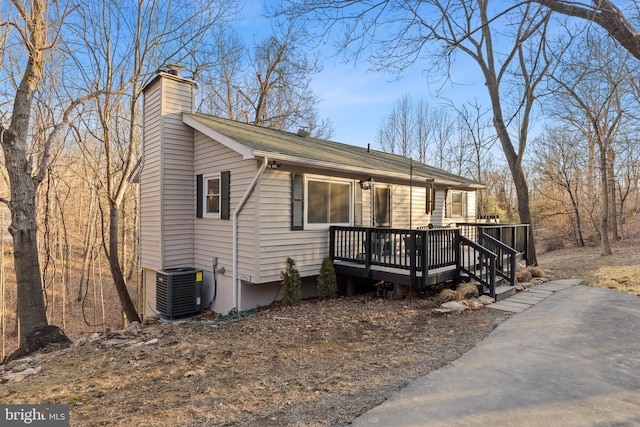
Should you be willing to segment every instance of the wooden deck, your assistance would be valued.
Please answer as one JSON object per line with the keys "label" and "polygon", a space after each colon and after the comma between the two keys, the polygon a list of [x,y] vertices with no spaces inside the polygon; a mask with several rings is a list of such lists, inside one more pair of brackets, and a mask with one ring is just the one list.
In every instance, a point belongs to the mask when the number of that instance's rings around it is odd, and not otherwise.
{"label": "wooden deck", "polygon": [[500,277],[505,278],[510,285],[515,284],[516,259],[526,259],[528,225],[462,224],[456,228],[422,229],[416,230],[358,227],[330,227],[330,255],[337,273],[343,275],[412,286],[419,289],[459,278],[464,275],[473,277],[489,289],[489,294],[494,294],[496,279]]}

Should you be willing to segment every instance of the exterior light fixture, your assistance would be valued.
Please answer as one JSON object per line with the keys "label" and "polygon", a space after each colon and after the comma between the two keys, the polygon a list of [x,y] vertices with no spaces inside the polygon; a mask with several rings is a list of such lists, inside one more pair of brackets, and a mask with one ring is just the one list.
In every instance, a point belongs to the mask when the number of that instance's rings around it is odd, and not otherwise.
{"label": "exterior light fixture", "polygon": [[373,181],[371,177],[369,177],[365,180],[360,180],[359,183],[360,187],[364,190],[369,190],[371,187],[372,181]]}
{"label": "exterior light fixture", "polygon": [[279,169],[281,166],[282,165],[275,160],[273,160],[268,162],[268,167],[271,169]]}

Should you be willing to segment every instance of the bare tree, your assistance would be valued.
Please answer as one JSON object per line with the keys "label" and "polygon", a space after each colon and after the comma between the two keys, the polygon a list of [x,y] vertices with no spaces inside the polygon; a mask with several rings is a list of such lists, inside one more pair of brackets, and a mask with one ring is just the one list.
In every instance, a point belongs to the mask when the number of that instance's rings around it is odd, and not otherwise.
{"label": "bare tree", "polygon": [[[538,159],[538,170],[542,180],[562,190],[563,197],[557,197],[555,192],[542,192],[543,196],[554,201],[554,212],[567,212],[573,217],[571,222],[574,240],[577,247],[585,246],[582,227],[581,199],[584,195],[582,186],[583,180],[582,163],[584,147],[579,137],[574,134],[570,134],[566,129],[546,129],[542,137],[538,138],[536,152]],[[570,200],[567,204],[566,197]]]}
{"label": "bare tree", "polygon": [[[433,0],[425,1],[412,1],[350,2],[338,4],[331,0],[287,0],[285,14],[323,22],[326,39],[333,29],[342,35],[338,48],[354,61],[365,55],[372,63],[374,69],[401,72],[426,56],[431,57],[433,66],[429,68],[433,75],[449,77],[449,68],[458,53],[473,60],[482,74],[491,102],[494,127],[509,166],[518,197],[518,211],[521,223],[531,223],[528,187],[522,164],[537,88],[549,66],[543,54],[549,14],[530,4],[515,4],[507,11],[490,9],[487,1],[467,0],[454,2]],[[536,264],[535,245],[531,237],[528,262]],[[499,31],[501,43],[494,41]],[[514,142],[511,132],[518,134]],[[508,102],[517,99],[512,105]],[[517,122],[519,128],[513,129]],[[494,43],[500,44],[499,50]],[[508,90],[509,97],[504,96]]]}
{"label": "bare tree", "polygon": [[626,16],[620,8],[615,5],[609,0],[595,0],[580,2],[572,0],[529,0],[543,5],[553,11],[562,14],[583,19],[596,24],[602,28],[632,55],[637,59],[640,59],[640,32],[637,28],[639,15],[637,2],[632,2],[628,7],[633,8],[634,15],[632,19]]}
{"label": "bare tree", "polygon": [[[50,164],[52,143],[59,138],[62,131],[67,125],[76,107],[90,97],[90,94],[70,102],[60,111],[55,125],[46,132],[31,136],[32,125],[31,120],[35,94],[46,82],[45,71],[53,54],[60,29],[68,12],[62,3],[51,5],[43,0],[24,2],[12,0],[0,23],[0,29],[7,30],[0,38],[3,54],[2,69],[3,93],[8,99],[0,113],[2,124],[0,128],[0,139],[11,190],[11,197],[0,199],[11,210],[11,222],[9,229],[14,244],[14,261],[18,291],[17,306],[20,346],[24,347],[28,333],[48,325],[43,295],[43,283],[40,268],[37,235],[36,200],[38,186],[44,179]],[[36,160],[30,156],[31,147],[38,145],[39,156]],[[17,82],[12,80],[14,76],[21,76]],[[24,61],[11,61],[20,56]]]}
{"label": "bare tree", "polygon": [[317,137],[330,138],[334,132],[330,120],[320,118],[316,107],[319,100],[310,87],[310,76],[322,69],[316,55],[311,56],[304,47],[307,34],[303,26],[291,23],[276,23],[273,28],[273,34],[255,45],[252,51],[246,47],[236,34],[229,32],[219,34],[219,43],[217,49],[219,61],[216,65],[198,73],[204,83],[200,93],[199,111],[267,127],[297,131],[300,127]]}
{"label": "bare tree", "polygon": [[415,116],[415,146],[416,158],[419,162],[426,163],[428,151],[431,140],[433,129],[431,119],[432,119],[431,110],[426,100],[419,100],[416,105],[414,110]]}
{"label": "bare tree", "polygon": [[405,94],[395,102],[390,113],[383,121],[378,130],[377,139],[377,143],[384,151],[401,155],[407,157],[413,157],[415,133],[416,113],[414,110],[414,102],[409,94]]}
{"label": "bare tree", "polygon": [[239,87],[243,75],[248,65],[246,59],[248,55],[246,47],[236,33],[230,32],[220,32],[217,37],[218,42],[216,54],[220,62],[214,66],[199,71],[197,76],[203,87],[198,92],[199,101],[197,110],[203,112],[238,121],[249,122],[249,112],[243,105],[244,99],[242,95],[243,90]]}
{"label": "bare tree", "polygon": [[625,228],[631,218],[637,215],[640,209],[640,191],[638,191],[640,180],[640,158],[639,141],[631,135],[625,135],[618,143],[618,163],[616,167],[617,177],[615,181],[616,185],[615,189],[618,195],[619,203],[619,226],[621,238],[626,235]]}
{"label": "bare tree", "polygon": [[[633,108],[633,102],[625,85],[629,75],[628,60],[628,53],[619,49],[605,38],[588,33],[584,39],[584,44],[575,44],[570,55],[565,55],[565,59],[559,62],[559,68],[550,76],[559,88],[556,103],[556,110],[561,118],[580,132],[590,144],[589,153],[593,153],[597,158],[600,186],[601,213],[600,230],[603,255],[611,253],[609,234],[612,230],[613,238],[617,238],[615,180],[615,143],[625,125],[625,112]],[[585,51],[591,52],[588,58],[583,55]]]}
{"label": "bare tree", "polygon": [[289,22],[276,27],[275,34],[256,46],[253,58],[253,72],[243,93],[246,101],[251,107],[252,121],[256,125],[288,130],[298,127],[309,128],[316,124],[310,122],[309,118],[316,118],[315,109],[318,99],[310,89],[310,75],[322,69],[317,57],[311,57],[301,43],[307,36],[303,26]]}
{"label": "bare tree", "polygon": [[[102,244],[123,311],[130,322],[140,320],[127,286],[125,242],[122,238],[124,212],[127,200],[135,202],[136,198],[127,197],[129,190],[129,177],[138,157],[141,129],[139,109],[142,90],[146,81],[165,63],[189,61],[194,73],[201,68],[217,63],[216,58],[207,57],[217,46],[208,42],[216,33],[217,26],[224,24],[228,14],[234,11],[232,2],[184,2],[164,3],[160,1],[139,2],[134,4],[112,0],[89,2],[82,9],[82,20],[76,28],[76,36],[85,43],[82,51],[75,45],[67,47],[77,64],[89,63],[92,73],[81,73],[87,87],[99,87],[106,94],[95,99],[93,113],[83,117],[82,130],[76,135],[91,135],[90,140],[79,139],[86,159],[90,161],[100,190],[109,207],[103,210],[101,203],[103,239]],[[87,144],[95,144],[99,150],[94,150]],[[81,72],[86,67],[77,67]]]}

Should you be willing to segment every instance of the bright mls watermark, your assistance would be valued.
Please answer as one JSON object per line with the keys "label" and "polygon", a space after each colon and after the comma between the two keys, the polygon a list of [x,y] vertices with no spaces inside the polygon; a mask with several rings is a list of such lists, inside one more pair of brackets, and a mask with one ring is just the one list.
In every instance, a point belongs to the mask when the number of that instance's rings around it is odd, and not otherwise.
{"label": "bright mls watermark", "polygon": [[69,427],[69,405],[58,404],[50,405],[27,405],[12,404],[8,405],[0,405],[0,426],[23,426],[27,425],[32,426],[61,427]]}

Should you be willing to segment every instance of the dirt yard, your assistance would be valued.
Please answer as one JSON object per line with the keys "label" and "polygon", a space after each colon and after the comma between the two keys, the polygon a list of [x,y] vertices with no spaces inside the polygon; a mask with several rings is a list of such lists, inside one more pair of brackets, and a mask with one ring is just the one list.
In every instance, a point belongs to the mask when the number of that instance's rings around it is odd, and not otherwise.
{"label": "dirt yard", "polygon": [[539,263],[550,276],[557,278],[583,278],[588,285],[614,289],[634,295],[640,295],[640,237],[637,236],[612,243],[612,255],[601,255],[601,246],[590,246],[580,249],[572,248],[554,251],[539,255]]}
{"label": "dirt yard", "polygon": [[[0,386],[0,403],[65,403],[70,405],[72,426],[229,426],[233,425],[286,426],[340,426],[386,399],[391,393],[414,379],[455,360],[489,334],[508,314],[486,308],[454,314],[436,316],[430,311],[438,306],[432,297],[388,301],[368,294],[355,297],[322,302],[309,300],[296,307],[273,306],[253,312],[222,318],[205,315],[184,324],[151,322],[123,331],[83,337],[72,347],[19,360],[0,367],[0,374],[6,382]],[[616,243],[614,256],[600,257],[598,248],[560,250],[540,255],[540,264],[553,278],[583,277],[588,283],[611,287],[612,274],[640,264],[639,240]]]}

